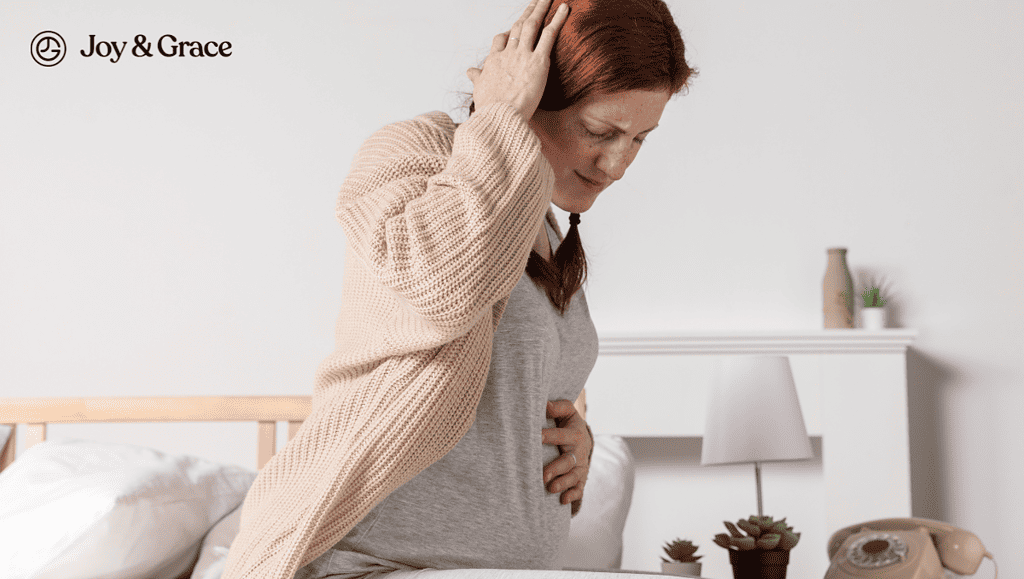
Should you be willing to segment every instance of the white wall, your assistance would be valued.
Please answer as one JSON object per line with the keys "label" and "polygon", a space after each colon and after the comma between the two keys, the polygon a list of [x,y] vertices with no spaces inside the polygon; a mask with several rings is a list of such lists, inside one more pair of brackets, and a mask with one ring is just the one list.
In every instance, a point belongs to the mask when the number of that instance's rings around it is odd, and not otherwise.
{"label": "white wall", "polygon": [[[526,2],[255,2],[1,2],[0,22],[0,388],[5,396],[309,393],[315,366],[330,350],[343,273],[343,235],[332,217],[335,194],[361,141],[383,124],[435,109],[464,119],[459,92],[472,90],[463,72],[485,57],[492,36],[510,26]],[[889,275],[897,290],[895,324],[921,330],[909,357],[914,514],[948,521],[975,531],[1001,562],[1004,577],[1024,574],[1011,542],[1024,509],[1021,409],[1024,342],[1024,272],[1020,256],[1024,243],[1024,7],[1012,2],[745,3],[669,1],[700,74],[688,96],[675,98],[629,173],[586,214],[580,227],[592,264],[587,296],[598,331],[818,328],[826,247],[847,246],[853,272]],[[50,436],[130,437],[168,449],[253,465],[252,428],[235,425],[149,427],[52,426]],[[183,39],[232,41],[230,59],[123,58],[117,63],[79,56],[90,36],[129,42],[139,33],[154,41],[167,32]],[[680,439],[643,457],[638,509],[669,501],[729,500],[727,492],[681,476],[671,497],[663,481],[665,451],[686,462],[688,443]],[[56,68],[40,68],[29,56],[30,40],[42,30],[60,31],[73,50]],[[728,511],[709,521],[680,521],[678,535],[693,535],[745,514]],[[705,559],[723,556],[707,537]]]}

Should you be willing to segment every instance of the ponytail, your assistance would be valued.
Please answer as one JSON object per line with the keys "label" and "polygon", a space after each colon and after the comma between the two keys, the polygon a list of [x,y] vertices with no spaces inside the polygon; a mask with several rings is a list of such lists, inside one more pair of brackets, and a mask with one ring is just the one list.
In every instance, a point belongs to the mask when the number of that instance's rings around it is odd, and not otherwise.
{"label": "ponytail", "polygon": [[586,278],[587,265],[577,226],[580,220],[578,213],[571,213],[570,218],[570,229],[553,256],[553,263],[545,260],[535,251],[531,251],[526,268],[527,273],[538,286],[545,289],[552,304],[563,315],[568,308],[572,297],[579,290]]}

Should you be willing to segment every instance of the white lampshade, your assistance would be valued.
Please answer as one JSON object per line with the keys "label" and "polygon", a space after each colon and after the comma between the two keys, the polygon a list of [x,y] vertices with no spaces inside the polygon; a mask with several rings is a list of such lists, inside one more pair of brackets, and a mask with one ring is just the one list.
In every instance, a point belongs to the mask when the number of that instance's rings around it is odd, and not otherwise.
{"label": "white lampshade", "polygon": [[712,390],[707,410],[701,464],[706,465],[797,460],[810,459],[813,455],[800,407],[788,357],[784,356],[725,356],[720,359],[713,378]]}

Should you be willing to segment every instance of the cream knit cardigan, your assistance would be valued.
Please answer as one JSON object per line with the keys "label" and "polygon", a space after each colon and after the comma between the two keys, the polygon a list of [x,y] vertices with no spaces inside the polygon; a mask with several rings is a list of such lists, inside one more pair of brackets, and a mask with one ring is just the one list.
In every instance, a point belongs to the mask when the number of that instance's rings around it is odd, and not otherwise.
{"label": "cream knit cardigan", "polygon": [[493,334],[512,290],[520,278],[545,217],[554,224],[550,206],[555,174],[542,153],[539,139],[519,112],[506,103],[493,103],[478,110],[456,130],[449,116],[437,111],[385,127],[372,135],[358,151],[340,193],[336,210],[347,239],[342,309],[336,325],[336,348],[317,370],[311,414],[290,442],[263,467],[244,501],[240,530],[228,555],[223,579],[292,579],[297,570],[341,540],[379,501],[450,451],[472,425],[489,369]]}

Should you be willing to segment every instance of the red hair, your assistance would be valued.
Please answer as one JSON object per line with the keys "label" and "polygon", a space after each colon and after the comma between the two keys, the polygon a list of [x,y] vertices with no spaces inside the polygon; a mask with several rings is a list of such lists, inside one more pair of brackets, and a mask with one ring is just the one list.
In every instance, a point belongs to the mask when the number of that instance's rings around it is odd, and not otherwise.
{"label": "red hair", "polygon": [[[684,92],[697,71],[686,62],[684,41],[664,0],[553,0],[544,21],[545,28],[551,22],[559,5],[567,4],[571,10],[553,45],[547,82],[538,109],[548,111],[560,111],[592,95],[607,95],[634,90],[667,91],[672,95]],[[546,289],[551,302],[563,313],[586,277],[586,258],[574,223],[553,256],[553,263],[544,260],[532,250],[526,269],[532,280]],[[469,106],[470,115],[476,110],[470,95]]]}

